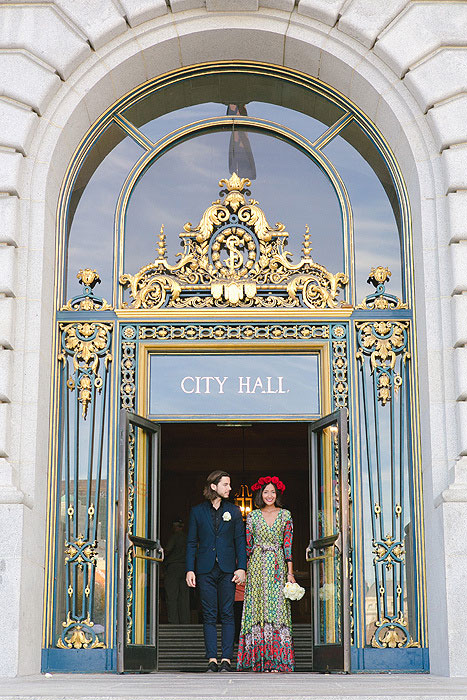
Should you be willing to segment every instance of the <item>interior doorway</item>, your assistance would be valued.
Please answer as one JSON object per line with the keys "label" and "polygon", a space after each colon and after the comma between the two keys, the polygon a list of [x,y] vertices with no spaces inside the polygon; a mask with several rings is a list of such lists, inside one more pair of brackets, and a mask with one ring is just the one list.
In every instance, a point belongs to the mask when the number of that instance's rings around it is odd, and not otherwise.
{"label": "interior doorway", "polygon": [[[305,551],[310,537],[308,423],[270,423],[253,422],[244,424],[174,423],[161,425],[160,483],[160,540],[164,549],[181,527],[186,534],[190,508],[203,500],[202,492],[207,474],[216,469],[223,469],[231,475],[233,501],[243,484],[250,486],[262,475],[277,475],[286,485],[284,506],[291,511],[294,522],[293,557],[296,580],[306,591],[305,596],[292,604],[292,618],[298,670],[311,670],[311,592],[310,567],[305,558]],[[196,589],[189,591],[189,601],[180,594],[178,613],[174,611],[174,580],[169,567],[163,565],[160,569],[159,586],[159,643],[158,666],[160,670],[174,670],[188,665],[194,670],[205,667],[200,603]],[[242,602],[238,599],[235,604],[237,627],[240,622]],[[177,653],[184,660],[177,663]]]}
{"label": "interior doorway", "polygon": [[[294,539],[293,554],[296,576],[307,594],[291,606],[297,670],[350,670],[350,598],[347,563],[349,554],[347,418],[345,409],[339,409],[312,422],[230,424],[186,423],[161,425],[122,409],[120,434],[119,523],[118,650],[118,671],[145,670],[200,670],[204,667],[201,617],[196,593],[190,593],[186,618],[170,622],[167,607],[167,562],[163,565],[163,546],[170,538],[174,521],[185,528],[191,506],[199,502],[205,478],[213,469],[221,467],[230,472],[235,493],[263,473],[276,473],[287,485],[285,506],[291,509],[294,519]],[[183,551],[178,564],[180,589],[185,593]],[[312,579],[307,564],[311,564]]]}

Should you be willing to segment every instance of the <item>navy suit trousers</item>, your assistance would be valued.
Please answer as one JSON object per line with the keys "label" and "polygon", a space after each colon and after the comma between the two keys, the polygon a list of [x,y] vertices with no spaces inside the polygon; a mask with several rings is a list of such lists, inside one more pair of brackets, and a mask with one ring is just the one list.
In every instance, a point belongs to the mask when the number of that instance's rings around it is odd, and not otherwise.
{"label": "navy suit trousers", "polygon": [[235,584],[232,580],[234,572],[226,573],[222,571],[217,562],[208,574],[197,574],[197,582],[199,590],[203,613],[205,648],[206,646],[206,658],[217,658],[217,632],[216,627],[218,612],[219,610],[222,627],[222,658],[232,659],[234,640],[234,608]]}

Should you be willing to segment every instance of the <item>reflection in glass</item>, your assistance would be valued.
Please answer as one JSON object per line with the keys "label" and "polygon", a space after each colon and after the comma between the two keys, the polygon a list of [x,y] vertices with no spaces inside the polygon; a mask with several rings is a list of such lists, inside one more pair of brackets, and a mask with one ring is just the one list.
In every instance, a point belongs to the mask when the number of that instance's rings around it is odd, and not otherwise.
{"label": "reflection in glass", "polygon": [[[178,145],[157,161],[147,170],[134,189],[127,210],[125,237],[124,271],[133,274],[155,258],[156,236],[162,224],[167,235],[168,260],[173,263],[176,255],[181,252],[179,234],[187,221],[197,224],[206,207],[219,196],[218,181],[228,175],[229,161],[230,131],[219,131],[192,138]],[[304,229],[309,224],[314,259],[334,273],[343,270],[343,244],[341,215],[338,199],[330,182],[313,161],[287,143],[272,136],[248,130],[248,136],[256,167],[257,177],[251,188],[252,196],[258,200],[272,226],[278,221],[284,223],[289,234],[288,250],[296,263],[300,260]]]}
{"label": "reflection in glass", "polygon": [[245,105],[248,115],[273,121],[280,123],[303,134],[308,140],[313,140],[345,113],[342,109],[326,98],[303,87],[270,76],[241,73],[237,72],[198,76],[169,86],[147,95],[123,111],[123,115],[154,142],[166,134],[181,126],[209,117],[226,115],[228,106],[232,104]]}
{"label": "reflection in glass", "polygon": [[366,284],[371,267],[386,266],[392,271],[391,281],[391,293],[402,298],[400,227],[400,211],[394,186],[389,172],[376,148],[355,124],[350,124],[324,148],[323,152],[336,167],[347,188],[354,217],[354,246],[356,279],[355,283],[357,304],[373,290]]}
{"label": "reflection in glass", "polygon": [[[315,555],[323,558],[314,562],[314,582],[318,587],[317,604],[317,613],[315,621],[315,644],[338,644],[341,639],[341,598],[340,577],[341,557],[338,548],[331,545],[315,550]],[[338,534],[340,530],[339,479],[339,461],[337,431],[336,426],[330,426],[320,431],[317,446],[317,477],[315,501],[317,509],[317,540]]]}
{"label": "reflection in glass", "polygon": [[[417,637],[413,559],[413,527],[410,501],[409,464],[407,434],[407,388],[404,384],[398,391],[391,390],[392,397],[384,406],[377,400],[370,365],[362,366],[359,393],[360,404],[364,409],[361,422],[361,461],[363,480],[363,500],[367,505],[364,511],[364,552],[366,643],[373,646],[378,646],[375,634],[381,626],[393,620],[400,624],[391,640],[385,628],[378,636],[379,640],[404,644]],[[405,377],[398,357],[395,371]]]}
{"label": "reflection in glass", "polygon": [[[67,358],[62,368],[62,385],[63,397],[61,423],[60,459],[61,463],[58,514],[58,525],[57,592],[56,634],[58,640],[64,632],[65,621],[83,624],[88,640],[95,635],[97,642],[102,643],[105,624],[107,517],[108,440],[109,436],[106,391],[108,372],[104,374],[102,392],[92,391],[92,399],[85,418],[80,400],[80,387],[70,390],[74,382],[78,383],[71,358]],[[65,642],[69,642],[70,634],[66,633]]]}
{"label": "reflection in glass", "polygon": [[99,294],[110,302],[112,295],[113,254],[114,234],[114,215],[119,192],[129,171],[138,158],[142,155],[142,149],[115,124],[111,124],[98,139],[88,154],[79,172],[71,194],[68,221],[66,284],[65,298],[68,299],[82,292],[76,276],[80,269],[89,268],[96,269],[100,275],[102,282],[99,288]]}

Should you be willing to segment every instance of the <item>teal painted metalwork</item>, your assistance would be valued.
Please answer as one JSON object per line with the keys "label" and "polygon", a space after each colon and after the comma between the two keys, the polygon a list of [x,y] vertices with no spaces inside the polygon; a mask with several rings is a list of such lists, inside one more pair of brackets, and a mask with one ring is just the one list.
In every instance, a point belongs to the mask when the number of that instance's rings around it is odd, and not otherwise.
{"label": "teal painted metalwork", "polygon": [[[84,320],[74,321],[59,323],[61,338],[61,368],[62,414],[60,418],[61,454],[61,477],[63,484],[63,495],[58,501],[58,518],[62,528],[64,541],[58,540],[57,555],[64,549],[63,572],[65,585],[63,589],[64,599],[55,601],[59,609],[64,609],[65,620],[58,620],[60,630],[57,643],[58,648],[97,648],[105,646],[100,635],[103,630],[103,610],[100,614],[100,627],[96,626],[96,571],[100,561],[100,570],[105,571],[105,564],[99,548],[98,533],[99,518],[105,520],[107,507],[101,512],[101,480],[108,473],[104,457],[107,453],[108,427],[109,365],[111,358],[112,323]],[[102,309],[107,303],[94,295],[92,288],[98,280],[97,275],[85,284],[84,293],[69,302],[73,309]]]}
{"label": "teal painted metalwork", "polygon": [[[58,522],[65,507],[62,529],[51,533],[51,548],[55,553],[53,579],[65,584],[54,589],[52,624],[59,649],[47,649],[46,658],[54,659],[74,648],[89,655],[96,652],[102,661],[91,662],[94,670],[114,669],[113,650],[101,650],[103,636],[94,623],[98,541],[98,516],[106,506],[99,500],[108,444],[111,399],[118,394],[122,407],[132,410],[137,406],[138,346],[141,341],[155,341],[163,347],[165,340],[215,343],[250,340],[294,343],[317,339],[328,342],[333,407],[348,407],[350,396],[355,403],[355,426],[349,413],[350,446],[360,439],[363,457],[349,465],[350,495],[353,504],[353,540],[351,552],[352,607],[355,668],[427,668],[427,650],[410,647],[424,645],[423,571],[417,565],[423,561],[422,525],[419,518],[421,493],[418,479],[415,369],[413,360],[412,275],[409,203],[399,168],[387,144],[369,119],[335,90],[310,77],[295,73],[304,86],[343,107],[345,115],[313,143],[299,135],[265,120],[237,117],[234,123],[279,134],[294,147],[311,156],[335,186],[342,203],[343,226],[352,234],[351,210],[344,182],[320,149],[352,120],[368,136],[389,168],[401,210],[404,302],[386,292],[385,281],[371,281],[376,288],[351,315],[356,337],[351,336],[349,322],[292,321],[225,322],[182,320],[162,322],[119,321],[119,379],[112,388],[109,360],[116,315],[107,302],[95,296],[90,283],[56,314],[60,331],[60,414],[57,434],[60,442],[59,491],[55,497]],[[228,117],[215,118],[182,128],[154,144],[121,113],[150,92],[164,88],[175,78],[172,74],[149,82],[118,101],[89,130],[74,155],[60,199],[60,250],[64,250],[70,191],[88,151],[110,123],[114,122],[143,148],[144,154],[132,169],[121,192],[116,219],[119,246],[123,245],[124,211],[133,187],[153,161],[190,134],[231,127]],[[235,66],[194,66],[179,73],[177,81],[210,73],[245,70],[289,80],[288,72],[279,67],[237,62]],[[373,572],[375,612],[372,628],[366,625],[365,608],[372,594],[360,569]],[[364,478],[369,497],[354,504],[360,477]],[[359,376],[354,376],[349,345],[354,342],[359,360]],[[80,349],[98,342],[90,362],[79,356]],[[370,542],[366,534],[361,547],[358,528],[365,519],[369,521]],[[352,278],[353,261],[350,243],[347,247],[347,270]],[[114,580],[118,562],[106,562],[108,576]],[[77,662],[71,660],[49,661],[66,670]],[[133,576],[128,591],[130,603],[135,592]],[[127,615],[127,624],[133,642],[135,632]],[[80,437],[92,436],[83,450]],[[114,306],[119,278],[114,276]],[[374,648],[360,648],[363,639]],[[64,303],[60,285],[58,307]],[[67,558],[63,559],[64,542]]]}
{"label": "teal painted metalwork", "polygon": [[[370,625],[367,643],[376,648],[399,648],[419,646],[417,611],[413,609],[416,596],[414,589],[415,581],[407,581],[407,556],[412,557],[410,542],[415,539],[413,512],[407,512],[406,491],[410,472],[413,468],[411,456],[406,443],[407,434],[411,432],[411,426],[407,427],[407,406],[410,401],[410,388],[408,377],[410,358],[409,335],[410,321],[389,319],[382,320],[356,321],[357,355],[360,362],[360,388],[363,409],[360,433],[363,441],[367,470],[368,506],[371,512],[371,531],[373,554],[374,593],[366,592],[367,601],[374,599],[376,613],[373,617],[367,612],[366,626]],[[364,306],[388,305],[393,309],[400,301],[385,293],[384,284],[379,283],[376,294],[366,298]],[[406,596],[410,582],[410,599]],[[397,410],[397,399],[401,403]]]}

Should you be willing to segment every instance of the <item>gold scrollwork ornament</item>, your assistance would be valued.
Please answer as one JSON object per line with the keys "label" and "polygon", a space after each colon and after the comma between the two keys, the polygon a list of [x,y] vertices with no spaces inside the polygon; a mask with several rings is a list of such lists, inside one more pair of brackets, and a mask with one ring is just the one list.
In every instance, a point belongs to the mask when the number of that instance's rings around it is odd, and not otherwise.
{"label": "gold scrollwork ornament", "polygon": [[[80,568],[82,569],[85,563],[95,565],[97,558],[97,542],[86,542],[81,533],[74,542],[66,542],[65,552],[67,555],[65,558],[65,563],[71,560],[76,561]],[[94,509],[92,505],[88,510],[88,511],[92,509],[92,518],[94,514]]]}
{"label": "gold scrollwork ornament", "polygon": [[119,283],[128,288],[134,309],[187,308],[237,307],[294,308],[301,305],[313,309],[337,308],[339,292],[348,284],[348,277],[343,273],[331,274],[325,267],[314,262],[311,256],[311,245],[308,225],[305,232],[302,259],[296,264],[291,263],[290,254],[284,250],[289,236],[282,223],[270,226],[263,211],[256,200],[246,198],[249,193],[250,180],[233,173],[231,178],[218,181],[225,199],[215,201],[206,209],[197,227],[187,222],[180,236],[184,248],[179,260],[174,266],[167,261],[166,237],[162,230],[159,236],[157,258],[134,275],[122,274]]}
{"label": "gold scrollwork ornament", "polygon": [[388,534],[384,540],[380,541],[373,541],[373,553],[375,554],[374,563],[382,563],[389,571],[393,566],[395,564],[399,564],[404,560],[405,554],[404,546],[402,542],[398,542]]}
{"label": "gold scrollwork ornament", "polygon": [[411,358],[408,349],[408,335],[409,321],[388,321],[356,322],[358,344],[359,346],[355,357],[363,363],[364,355],[369,355],[372,375],[376,370],[378,398],[384,406],[391,400],[392,388],[397,393],[403,382],[401,375],[395,370],[397,356],[401,355],[404,362]]}
{"label": "gold scrollwork ornament", "polygon": [[93,632],[85,628],[91,628],[95,625],[90,618],[89,613],[84,621],[79,622],[71,618],[70,612],[68,612],[66,620],[61,624],[65,628],[70,628],[57,640],[57,647],[63,649],[87,649],[104,648],[105,644],[99,640],[98,636]]}
{"label": "gold scrollwork ornament", "polygon": [[391,310],[408,309],[408,304],[401,301],[397,296],[389,294],[385,291],[385,286],[392,274],[388,267],[379,266],[371,268],[367,282],[376,288],[376,292],[368,296],[355,308],[367,310]]}
{"label": "gold scrollwork ornament", "polygon": [[92,399],[93,387],[98,391],[102,389],[103,381],[98,371],[100,358],[103,357],[106,370],[112,358],[110,351],[110,337],[112,329],[111,323],[85,321],[77,323],[60,323],[60,329],[62,333],[62,349],[58,356],[59,360],[65,363],[67,355],[72,356],[75,379],[71,377],[67,380],[67,386],[72,392],[77,386],[79,401],[82,405],[82,414],[85,419],[88,407]]}
{"label": "gold scrollwork ornament", "polygon": [[80,283],[84,286],[84,293],[69,300],[61,309],[63,311],[90,311],[97,310],[102,311],[111,310],[112,306],[103,298],[95,296],[93,290],[95,285],[101,282],[99,275],[96,270],[87,268],[78,270],[77,277]]}
{"label": "gold scrollwork ornament", "polygon": [[396,619],[383,618],[375,622],[376,629],[371,640],[371,646],[374,648],[405,648],[420,647],[420,643],[413,640],[407,630],[407,623],[403,616],[399,615]]}

